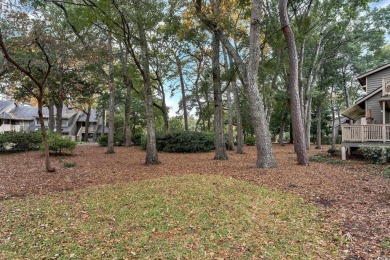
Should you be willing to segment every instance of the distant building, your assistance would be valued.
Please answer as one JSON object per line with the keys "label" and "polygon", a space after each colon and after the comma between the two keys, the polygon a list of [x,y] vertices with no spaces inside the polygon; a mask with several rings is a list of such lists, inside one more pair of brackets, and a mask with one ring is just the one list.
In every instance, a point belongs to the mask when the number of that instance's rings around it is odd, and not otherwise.
{"label": "distant building", "polygon": [[[36,131],[40,129],[39,117],[38,116],[38,108],[33,106],[18,106],[15,102],[8,100],[0,100],[0,133],[12,131]],[[85,131],[86,115],[84,112],[77,109],[70,109],[64,106],[62,112],[62,123],[61,128],[63,136],[75,140],[79,141],[83,140]],[[97,116],[96,109],[91,110],[89,129],[89,141],[95,141],[103,132],[103,120]],[[43,108],[43,115],[46,128],[48,125],[49,112],[47,108]],[[55,109],[53,114],[56,114]],[[104,133],[107,133],[106,128]]]}

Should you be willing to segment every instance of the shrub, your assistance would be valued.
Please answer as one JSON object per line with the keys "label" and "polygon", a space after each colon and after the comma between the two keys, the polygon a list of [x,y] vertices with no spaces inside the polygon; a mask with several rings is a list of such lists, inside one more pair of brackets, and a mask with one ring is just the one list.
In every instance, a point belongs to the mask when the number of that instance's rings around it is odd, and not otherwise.
{"label": "shrub", "polygon": [[133,135],[132,135],[131,139],[134,146],[140,146],[141,144],[141,139],[143,135],[141,134],[135,134]]}
{"label": "shrub", "polygon": [[[206,152],[215,149],[214,141],[215,139],[213,134],[200,132],[186,131],[182,131],[180,132],[156,133],[156,145],[158,151],[172,152],[183,153],[187,153]],[[146,149],[146,136],[141,137],[141,144],[144,149]]]}
{"label": "shrub", "polygon": [[[123,146],[125,142],[124,136],[117,134],[119,135],[114,135],[114,145],[117,146]],[[101,146],[107,146],[108,144],[108,136],[106,135],[101,135],[97,140],[98,144]]]}
{"label": "shrub", "polygon": [[372,163],[382,163],[386,162],[387,159],[389,154],[390,148],[390,147],[378,146],[361,146],[358,148],[362,151],[364,158],[368,160]]}
{"label": "shrub", "polygon": [[26,151],[39,150],[40,144],[42,142],[42,138],[40,133],[38,132],[5,132],[7,133],[0,134],[0,152],[21,152]]}
{"label": "shrub", "polygon": [[97,140],[98,144],[101,146],[107,146],[108,144],[108,136],[106,135],[101,135]]}
{"label": "shrub", "polygon": [[248,146],[254,146],[256,142],[256,140],[255,136],[247,136],[245,140],[245,144]]}
{"label": "shrub", "polygon": [[[48,144],[49,148],[49,152],[50,151],[61,155],[63,150],[70,151],[70,152],[75,148],[77,144],[76,142],[69,139],[63,137],[61,134],[49,132],[47,135]],[[44,149],[44,145],[42,142],[41,147],[42,152]]]}
{"label": "shrub", "polygon": [[330,150],[329,148],[327,152],[332,156],[338,155],[338,153],[339,153],[337,149],[333,148],[330,148]]}

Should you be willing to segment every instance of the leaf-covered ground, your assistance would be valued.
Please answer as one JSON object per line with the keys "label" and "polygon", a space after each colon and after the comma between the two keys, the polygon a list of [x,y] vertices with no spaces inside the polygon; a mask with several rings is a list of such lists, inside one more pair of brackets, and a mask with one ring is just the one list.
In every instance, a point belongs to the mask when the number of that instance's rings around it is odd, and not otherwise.
{"label": "leaf-covered ground", "polygon": [[[325,228],[334,226],[338,228],[337,234],[343,238],[343,245],[340,251],[342,257],[353,259],[390,256],[390,179],[382,177],[381,172],[382,166],[372,165],[359,161],[351,161],[343,165],[312,162],[309,167],[296,166],[295,156],[292,145],[287,145],[283,147],[273,146],[279,166],[273,169],[255,169],[254,164],[256,156],[254,147],[246,147],[246,155],[238,155],[233,152],[229,152],[229,161],[213,161],[213,153],[193,154],[174,154],[160,153],[159,158],[163,164],[147,167],[143,166],[145,154],[139,147],[126,148],[117,146],[115,155],[104,154],[105,149],[101,147],[83,146],[78,147],[72,156],[53,157],[53,163],[58,171],[54,174],[45,173],[41,152],[31,152],[20,154],[0,155],[0,199],[23,196],[31,194],[47,194],[59,191],[79,189],[91,186],[114,183],[126,183],[130,181],[156,178],[166,176],[179,176],[191,174],[228,176],[271,188],[275,190],[293,193],[304,199],[305,203],[318,205],[321,209],[321,215],[326,218]],[[76,163],[75,167],[63,167],[67,163]],[[322,152],[314,149],[310,153],[317,153]]]}
{"label": "leaf-covered ground", "polygon": [[180,177],[169,177],[89,188],[72,192],[30,197],[20,200],[9,200],[2,203],[4,211],[0,217],[2,224],[0,251],[0,259],[39,259],[48,258],[70,259],[124,259],[129,258],[148,259],[218,259],[222,258],[239,259],[257,259],[261,257],[270,259],[319,258],[333,258],[337,256],[337,249],[330,230],[324,230],[323,219],[319,218],[317,207],[305,205],[300,198],[222,176],[188,175]]}

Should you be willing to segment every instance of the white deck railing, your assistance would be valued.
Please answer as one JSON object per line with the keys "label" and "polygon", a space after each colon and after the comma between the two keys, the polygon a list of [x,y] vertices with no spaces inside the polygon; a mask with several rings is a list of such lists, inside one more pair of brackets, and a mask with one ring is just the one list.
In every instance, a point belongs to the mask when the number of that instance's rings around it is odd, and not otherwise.
{"label": "white deck railing", "polygon": [[371,124],[367,125],[342,125],[342,142],[368,142],[372,141],[375,142],[377,141],[382,142],[386,142],[390,141],[390,125],[375,124]]}
{"label": "white deck railing", "polygon": [[0,133],[14,131],[18,132],[22,129],[20,129],[20,125],[3,124],[2,124],[0,127]]}

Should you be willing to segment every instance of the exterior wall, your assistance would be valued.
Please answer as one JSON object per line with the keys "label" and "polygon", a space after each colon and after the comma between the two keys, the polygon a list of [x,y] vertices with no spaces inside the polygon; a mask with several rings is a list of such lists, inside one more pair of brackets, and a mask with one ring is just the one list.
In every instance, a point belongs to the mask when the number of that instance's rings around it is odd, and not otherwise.
{"label": "exterior wall", "polygon": [[380,92],[366,101],[366,109],[371,108],[372,110],[373,123],[382,124],[383,119],[382,117],[381,106],[379,102],[380,98],[382,97],[382,93]]}
{"label": "exterior wall", "polygon": [[390,67],[387,68],[383,70],[368,76],[367,79],[367,85],[366,83],[367,89],[367,93],[369,93],[374,90],[378,88],[378,87],[382,87],[382,79],[388,77],[390,77]]}

